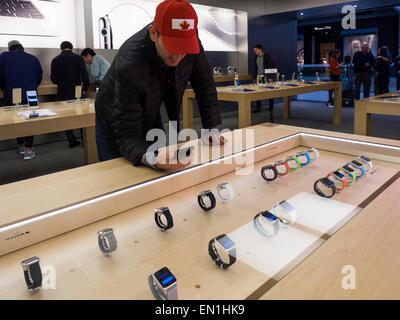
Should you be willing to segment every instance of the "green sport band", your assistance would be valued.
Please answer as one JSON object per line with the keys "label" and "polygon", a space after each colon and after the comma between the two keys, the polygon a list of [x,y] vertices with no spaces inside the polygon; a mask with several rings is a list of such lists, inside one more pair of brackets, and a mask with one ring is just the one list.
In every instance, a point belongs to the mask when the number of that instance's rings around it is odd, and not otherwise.
{"label": "green sport band", "polygon": [[347,180],[347,184],[352,184],[356,182],[357,177],[355,173],[356,172],[350,172],[342,167],[337,170],[340,171],[340,170],[344,172],[350,177],[353,179],[351,180]]}
{"label": "green sport band", "polygon": [[[293,156],[289,156],[291,157],[287,157],[285,161],[288,163],[290,170],[290,172],[298,170],[301,166],[301,163],[299,159],[297,158],[299,157]],[[290,166],[289,163],[290,161],[294,161],[293,160],[296,162],[297,166],[296,168]]]}

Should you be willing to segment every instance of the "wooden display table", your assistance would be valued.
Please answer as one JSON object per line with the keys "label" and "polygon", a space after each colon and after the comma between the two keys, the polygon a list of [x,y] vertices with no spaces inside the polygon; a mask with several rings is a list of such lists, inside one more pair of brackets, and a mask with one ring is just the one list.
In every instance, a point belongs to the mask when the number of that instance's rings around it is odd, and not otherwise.
{"label": "wooden display table", "polygon": [[[45,95],[56,95],[57,93],[57,86],[53,84],[43,84],[39,85],[37,92],[38,94],[38,96]],[[0,88],[0,98],[3,98],[4,93],[3,92]]]}
{"label": "wooden display table", "polygon": [[94,107],[90,107],[95,101],[90,100],[79,103],[68,104],[65,102],[57,102],[41,103],[39,109],[49,109],[57,113],[57,116],[51,117],[47,117],[24,120],[17,115],[19,111],[27,111],[27,108],[19,110],[10,109],[10,107],[0,108],[0,140],[4,140],[27,136],[43,134],[73,129],[83,128],[83,140],[85,151],[85,162],[89,164],[97,162],[97,152],[95,140],[95,112]]}
{"label": "wooden display table", "polygon": [[[166,265],[178,279],[178,299],[217,299],[300,298],[304,297],[319,298],[363,297],[368,298],[400,298],[398,272],[399,263],[396,237],[399,231],[397,214],[399,207],[396,195],[400,190],[400,141],[270,124],[254,126],[254,144],[235,151],[224,149],[222,158],[212,153],[200,162],[181,172],[168,174],[141,167],[134,167],[127,161],[121,158],[0,187],[0,198],[4,199],[0,221],[0,299],[153,299],[147,280],[148,275]],[[319,198],[313,191],[313,182],[361,153],[373,159],[375,169],[349,188],[344,190],[331,199]],[[270,239],[263,238],[253,230],[252,218],[260,211],[269,209],[280,200],[287,200],[295,206],[297,213],[296,223],[289,227],[281,226],[277,236]],[[267,184],[260,176],[261,167],[312,146],[319,150],[321,158],[308,166]],[[41,290],[32,295],[27,291],[20,262],[33,256],[39,256],[42,268],[48,264],[56,269],[56,290]],[[208,255],[208,240],[225,232],[237,245],[237,262],[224,272],[215,266]],[[227,182],[235,189],[235,198],[226,204],[218,200],[216,208],[206,213],[198,206],[196,198],[199,191],[210,189],[215,193],[216,184]],[[97,244],[97,231],[110,227],[114,229],[119,248],[109,258],[102,255]],[[174,227],[166,232],[161,231],[155,226],[153,209],[168,205],[174,218]],[[357,290],[350,292],[340,292],[341,267],[353,264],[357,269]],[[232,141],[243,139],[248,130],[238,130],[223,134]],[[198,155],[211,149],[197,141],[191,141]],[[254,166],[239,161],[243,156],[253,154]]]}
{"label": "wooden display table", "polygon": [[[238,128],[245,128],[251,126],[251,104],[253,101],[264,100],[274,98],[283,98],[284,107],[283,114],[284,119],[290,118],[290,97],[294,95],[302,94],[319,91],[333,90],[334,94],[334,108],[333,123],[340,126],[342,119],[342,101],[341,82],[315,82],[315,84],[303,84],[295,81],[295,87],[289,86],[284,87],[280,84],[280,89],[274,89],[260,88],[255,85],[243,85],[242,88],[253,90],[252,92],[243,92],[233,91],[233,86],[223,87],[217,87],[218,100],[238,102]],[[195,94],[193,89],[187,89],[184,94],[182,103],[183,105],[183,128],[193,128],[193,102],[195,98]]]}
{"label": "wooden display table", "polygon": [[391,115],[400,116],[400,91],[388,93],[377,96],[355,101],[354,120],[354,133],[361,135],[370,135],[371,118],[371,114]]}

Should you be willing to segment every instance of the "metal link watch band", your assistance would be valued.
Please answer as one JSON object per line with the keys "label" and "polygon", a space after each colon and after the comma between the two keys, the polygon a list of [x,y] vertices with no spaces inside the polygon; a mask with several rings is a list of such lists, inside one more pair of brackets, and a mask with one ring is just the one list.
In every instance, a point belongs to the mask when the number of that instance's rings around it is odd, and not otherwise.
{"label": "metal link watch band", "polygon": [[98,244],[101,251],[105,256],[108,256],[117,249],[117,241],[113,231],[113,229],[109,228],[105,229],[98,232]]}

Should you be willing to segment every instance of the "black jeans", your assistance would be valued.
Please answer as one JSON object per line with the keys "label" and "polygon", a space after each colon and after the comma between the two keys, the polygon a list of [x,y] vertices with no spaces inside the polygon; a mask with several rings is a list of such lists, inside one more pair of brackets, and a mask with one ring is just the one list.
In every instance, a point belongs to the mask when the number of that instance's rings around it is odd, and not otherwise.
{"label": "black jeans", "polygon": [[17,138],[17,144],[20,145],[24,145],[26,149],[27,148],[32,148],[34,140],[34,136],[29,136],[27,137]]}
{"label": "black jeans", "polygon": [[98,157],[99,162],[110,160],[121,157],[121,155],[115,143],[114,139],[105,134],[99,123],[99,122],[96,117],[95,124],[95,128],[96,142]]}
{"label": "black jeans", "polygon": [[360,99],[360,95],[361,85],[363,85],[364,94],[363,98],[367,98],[370,97],[371,77],[372,77],[371,72],[357,72],[355,76],[355,80],[356,90],[355,97],[358,101]]}

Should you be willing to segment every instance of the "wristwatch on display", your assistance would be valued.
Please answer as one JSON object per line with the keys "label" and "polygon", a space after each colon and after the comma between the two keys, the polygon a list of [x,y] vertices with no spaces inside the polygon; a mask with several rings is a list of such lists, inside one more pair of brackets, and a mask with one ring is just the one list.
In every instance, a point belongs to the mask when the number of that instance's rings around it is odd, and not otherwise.
{"label": "wristwatch on display", "polygon": [[[287,175],[290,171],[290,168],[286,161],[281,160],[274,163],[274,166],[278,173],[278,176],[283,176]],[[283,167],[285,168],[285,172],[280,171],[279,167],[280,168],[281,168]]]}
{"label": "wristwatch on display", "polygon": [[[311,159],[308,153],[304,151],[302,152],[300,152],[296,154],[296,156],[300,162],[301,167],[303,167],[307,165],[311,162]],[[304,157],[306,161],[303,161],[302,163],[301,159],[303,159]]]}
{"label": "wristwatch on display", "polygon": [[280,222],[286,225],[292,225],[296,220],[296,212],[294,207],[286,201],[284,200],[274,205],[271,211],[278,218]]}
{"label": "wristwatch on display", "polygon": [[[278,218],[270,212],[268,211],[264,211],[259,213],[254,217],[253,222],[254,227],[258,233],[259,233],[264,237],[271,238],[275,236],[279,231],[279,227]],[[273,226],[274,230],[274,232],[273,233],[269,233],[262,225],[260,221],[260,220],[264,221],[269,224]]]}
{"label": "wristwatch on display", "polygon": [[[352,160],[351,162],[347,163],[347,164],[356,170],[356,178],[358,179],[364,176],[365,171],[364,170],[363,164],[356,160]],[[358,173],[360,174],[357,174]]]}
{"label": "wristwatch on display", "polygon": [[[217,185],[217,196],[220,201],[225,202],[231,201],[234,197],[234,190],[230,184],[228,183],[222,183]],[[224,196],[225,190],[228,194],[228,196]]]}
{"label": "wristwatch on display", "polygon": [[354,184],[352,183],[356,182],[356,177],[355,170],[349,166],[347,165],[344,166],[338,169],[338,171],[342,171],[347,174],[348,177],[351,177],[351,179],[346,179],[347,183],[347,185]]}
{"label": "wristwatch on display", "polygon": [[265,165],[267,166],[263,166],[261,170],[261,175],[265,181],[266,180],[268,182],[274,181],[278,176],[278,172],[275,166],[273,165]]}
{"label": "wristwatch on display", "polygon": [[[216,199],[214,195],[210,190],[206,190],[198,193],[198,198],[197,196],[198,203],[200,206],[204,211],[208,211],[216,207]],[[204,202],[205,198],[208,198],[210,201],[210,205],[208,205]]]}
{"label": "wristwatch on display", "polygon": [[[168,208],[169,207],[161,207],[154,210],[155,216],[155,221],[157,225],[160,229],[164,231],[169,229],[173,227],[173,218],[171,213]],[[167,222],[165,225],[161,219],[161,216],[163,216],[166,218]]]}
{"label": "wristwatch on display", "polygon": [[[325,198],[329,198],[333,197],[336,193],[336,189],[335,185],[332,181],[325,177],[318,179],[314,184],[314,191],[320,196]],[[321,191],[320,185],[324,186],[330,189],[330,192],[326,192],[326,194],[322,189]]]}
{"label": "wristwatch on display", "polygon": [[25,280],[27,285],[27,290],[32,291],[36,290],[40,288],[42,284],[42,274],[39,262],[41,260],[37,257],[32,257],[32,258],[22,261],[21,265],[22,265],[24,273]]}
{"label": "wristwatch on display", "polygon": [[[329,173],[327,176],[328,180],[331,177],[333,177],[336,188],[336,189],[338,192],[344,189],[345,189],[346,185],[347,185],[347,181],[344,175],[338,171],[336,171]],[[339,186],[335,183],[338,182],[339,184]]]}
{"label": "wristwatch on display", "polygon": [[365,169],[365,172],[369,172],[372,171],[373,166],[372,161],[367,157],[362,155],[360,156],[356,159],[356,160],[362,163],[362,164],[366,164],[368,168]]}
{"label": "wristwatch on display", "polygon": [[98,232],[98,244],[101,251],[105,256],[109,256],[111,253],[117,249],[117,241],[116,239],[112,228],[108,228]]}
{"label": "wristwatch on display", "polygon": [[[320,157],[319,154],[318,150],[314,148],[311,148],[305,151],[310,157],[310,159],[312,162],[317,160]],[[312,156],[311,158],[311,154],[314,154],[313,158]]]}
{"label": "wristwatch on display", "polygon": [[285,161],[288,165],[290,169],[290,172],[294,171],[300,168],[301,167],[301,163],[299,159],[295,156],[290,156],[286,158]]}
{"label": "wristwatch on display", "polygon": [[[214,238],[209,241],[208,250],[213,262],[223,270],[228,269],[231,265],[235,263],[236,259],[236,249],[235,244],[227,235],[223,234]],[[217,250],[221,250],[226,253],[229,257],[229,261],[227,262],[223,260]]]}
{"label": "wristwatch on display", "polygon": [[177,280],[175,277],[167,267],[164,267],[149,276],[148,280],[150,288],[154,296],[158,300],[178,300],[177,284]]}

